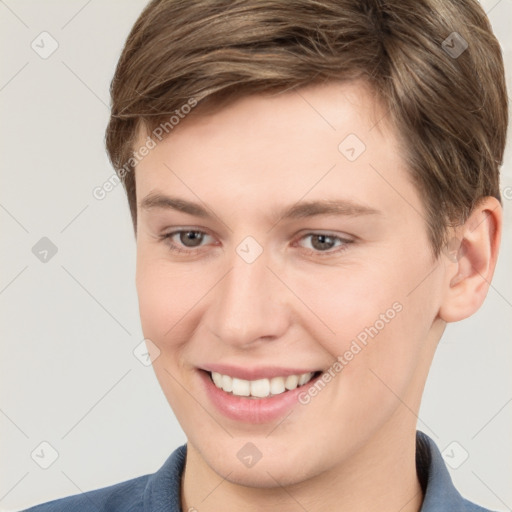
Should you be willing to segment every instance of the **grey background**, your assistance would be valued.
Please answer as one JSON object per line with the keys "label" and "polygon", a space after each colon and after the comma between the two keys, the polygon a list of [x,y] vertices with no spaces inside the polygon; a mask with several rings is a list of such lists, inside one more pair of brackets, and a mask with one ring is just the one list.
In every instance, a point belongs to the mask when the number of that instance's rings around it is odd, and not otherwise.
{"label": "grey background", "polygon": [[[125,38],[146,1],[56,0],[52,1],[0,0],[0,15],[2,63],[0,67],[1,157],[0,218],[2,237],[0,288],[1,340],[0,375],[0,511],[12,511],[55,498],[105,486],[157,470],[172,451],[186,440],[160,389],[151,366],[145,367],[132,353],[142,340],[134,281],[135,244],[126,200],[121,185],[113,189],[102,202],[94,198],[91,191],[113,175],[104,150],[103,139],[109,112],[108,87]],[[506,225],[498,269],[484,307],[473,318],[449,326],[435,358],[420,414],[419,427],[432,436],[451,464],[454,482],[464,496],[494,510],[512,510],[511,465],[512,385],[510,332],[512,326],[511,245],[512,167],[510,142],[502,179]],[[511,0],[482,1],[505,52],[509,90],[512,83]],[[60,47],[44,60],[30,46],[43,30],[49,32]],[[43,262],[32,252],[35,245],[45,236],[57,247],[57,253]],[[39,467],[52,461],[46,441],[58,452],[58,458],[46,469]],[[43,49],[51,48],[47,38]]]}

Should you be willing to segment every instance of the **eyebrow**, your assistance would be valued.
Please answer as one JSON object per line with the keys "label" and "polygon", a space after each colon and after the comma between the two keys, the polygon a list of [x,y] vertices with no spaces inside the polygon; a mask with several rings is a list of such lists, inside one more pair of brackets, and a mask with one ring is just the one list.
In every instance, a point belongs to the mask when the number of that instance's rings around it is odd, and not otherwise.
{"label": "eyebrow", "polygon": [[[304,201],[298,202],[286,208],[275,217],[279,220],[307,218],[320,215],[347,216],[376,215],[382,212],[370,207],[353,201],[348,199],[332,200],[327,200]],[[180,198],[167,196],[159,193],[150,193],[140,201],[139,205],[141,209],[149,211],[156,208],[176,210],[185,213],[202,218],[209,218],[216,217],[209,210],[197,203],[186,200]]]}

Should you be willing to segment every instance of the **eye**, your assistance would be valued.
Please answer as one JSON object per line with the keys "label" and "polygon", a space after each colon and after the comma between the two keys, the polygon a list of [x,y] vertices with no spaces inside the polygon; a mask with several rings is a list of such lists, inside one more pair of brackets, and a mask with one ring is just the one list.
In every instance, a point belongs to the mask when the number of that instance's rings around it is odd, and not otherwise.
{"label": "eye", "polygon": [[209,239],[207,238],[214,238],[202,231],[190,229],[181,229],[183,230],[178,230],[162,235],[160,238],[165,240],[172,251],[181,252],[193,253],[195,249],[202,246],[204,241]]}
{"label": "eye", "polygon": [[[330,255],[342,251],[346,249],[348,245],[354,242],[354,240],[331,234],[319,233],[308,233],[299,240],[298,244],[305,248],[309,253],[316,254],[325,253]],[[306,244],[301,242],[306,241]]]}

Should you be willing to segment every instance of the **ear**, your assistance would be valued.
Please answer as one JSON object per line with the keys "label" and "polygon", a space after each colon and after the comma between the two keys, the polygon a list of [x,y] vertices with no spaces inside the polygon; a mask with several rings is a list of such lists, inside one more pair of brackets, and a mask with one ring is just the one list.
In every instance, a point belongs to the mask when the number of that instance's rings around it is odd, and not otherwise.
{"label": "ear", "polygon": [[487,294],[496,264],[501,236],[502,224],[502,208],[500,203],[495,197],[485,197],[478,202],[467,221],[453,231],[453,236],[449,241],[441,258],[446,258],[446,281],[445,292],[439,312],[440,318],[447,322],[455,322],[471,316],[480,308]]}

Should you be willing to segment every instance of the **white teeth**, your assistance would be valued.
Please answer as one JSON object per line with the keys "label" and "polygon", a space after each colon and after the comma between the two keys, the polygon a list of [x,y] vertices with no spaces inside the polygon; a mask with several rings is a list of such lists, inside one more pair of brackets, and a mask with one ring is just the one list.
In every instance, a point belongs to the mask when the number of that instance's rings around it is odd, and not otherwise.
{"label": "white teeth", "polygon": [[228,392],[232,392],[233,388],[233,379],[230,377],[226,375],[222,375],[221,377],[222,381],[221,385],[222,389]]}
{"label": "white teeth", "polygon": [[273,395],[282,394],[285,390],[285,378],[283,377],[275,377],[270,380],[270,393]]}
{"label": "white teeth", "polygon": [[295,375],[291,375],[286,378],[285,385],[286,389],[291,390],[295,389],[298,385],[299,380],[299,376]]}
{"label": "white teeth", "polygon": [[222,379],[223,381],[221,374],[220,374],[216,372],[212,372],[211,375],[213,380],[215,384],[218,388],[222,388]]}
{"label": "white teeth", "polygon": [[[250,381],[240,379],[236,378],[232,378],[232,393],[239,396],[250,396]],[[223,375],[223,382],[225,382],[226,378],[229,379],[231,377]]]}
{"label": "white teeth", "polygon": [[298,386],[301,386],[305,384],[311,378],[309,372],[308,374],[304,374],[300,375],[298,382]]}
{"label": "white teeth", "polygon": [[251,396],[258,397],[265,397],[269,396],[270,392],[270,383],[269,379],[258,379],[260,380],[250,381],[250,391]]}
{"label": "white teeth", "polygon": [[285,377],[275,377],[271,379],[260,379],[251,381],[235,378],[215,372],[211,372],[212,379],[216,387],[237,396],[250,396],[260,398],[281,394],[287,390],[292,390],[309,382],[315,373],[310,372],[298,375],[292,375]]}

